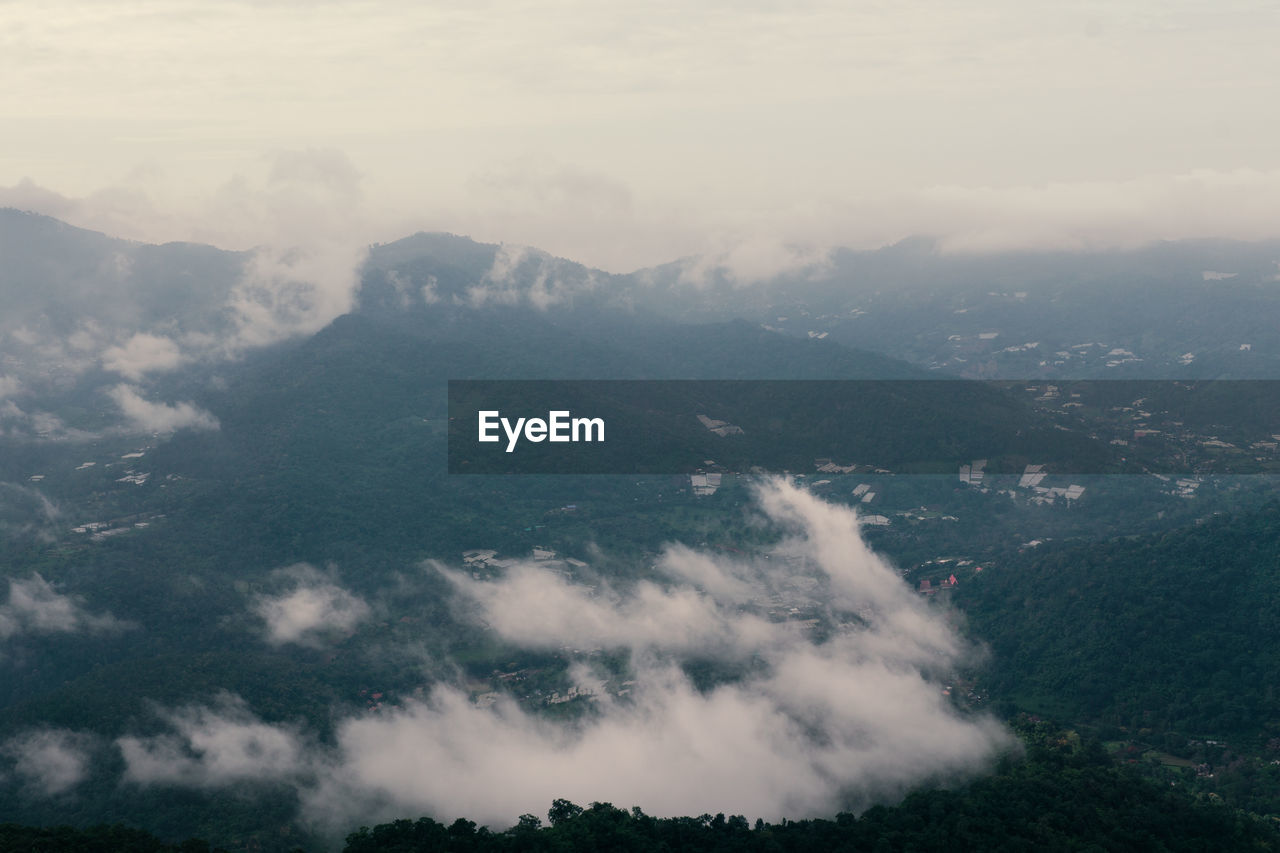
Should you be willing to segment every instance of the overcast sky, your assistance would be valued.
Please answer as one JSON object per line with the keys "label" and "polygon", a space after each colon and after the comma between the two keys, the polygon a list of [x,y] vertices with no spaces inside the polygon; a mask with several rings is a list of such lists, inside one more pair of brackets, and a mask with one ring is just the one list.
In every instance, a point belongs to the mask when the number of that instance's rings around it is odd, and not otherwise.
{"label": "overcast sky", "polygon": [[324,208],[327,223],[361,239],[389,241],[417,229],[448,230],[486,240],[528,243],[618,272],[746,240],[871,246],[928,231],[966,248],[1036,245],[1103,245],[1179,236],[1275,237],[1280,220],[1280,5],[1243,0],[1074,2],[907,0],[888,2],[657,0],[628,4],[581,0],[426,2],[273,2],[0,0],[0,200],[141,240],[198,239],[238,248],[277,238],[272,231],[307,226],[306,211]]}

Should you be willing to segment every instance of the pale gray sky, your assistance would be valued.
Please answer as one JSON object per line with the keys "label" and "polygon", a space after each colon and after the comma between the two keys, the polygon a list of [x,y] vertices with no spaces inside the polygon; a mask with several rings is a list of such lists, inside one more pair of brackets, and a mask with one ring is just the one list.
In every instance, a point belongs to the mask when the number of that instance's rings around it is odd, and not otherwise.
{"label": "pale gray sky", "polygon": [[880,244],[918,231],[942,234],[959,246],[1101,245],[1177,236],[1276,236],[1280,223],[1280,5],[1239,0],[1075,2],[906,0],[879,2],[656,0],[629,4],[582,0],[430,2],[273,2],[0,0],[0,200],[140,240],[197,239],[234,247],[295,238],[318,216],[327,232],[384,242],[421,228],[468,233],[480,239],[526,243],[617,271],[744,243]]}

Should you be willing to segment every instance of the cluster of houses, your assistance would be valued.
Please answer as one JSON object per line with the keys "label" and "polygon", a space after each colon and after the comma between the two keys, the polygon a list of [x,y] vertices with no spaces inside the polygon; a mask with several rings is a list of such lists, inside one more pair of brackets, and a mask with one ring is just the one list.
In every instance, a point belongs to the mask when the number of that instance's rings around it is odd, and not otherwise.
{"label": "cluster of houses", "polygon": [[486,568],[501,569],[514,564],[515,560],[499,558],[496,550],[488,549],[472,549],[463,552],[463,561],[466,566],[473,569]]}
{"label": "cluster of houses", "polygon": [[819,458],[814,461],[816,470],[821,473],[836,474],[846,474],[855,473],[858,467],[857,464],[841,465],[828,458]]}
{"label": "cluster of houses", "polygon": [[981,487],[985,476],[984,470],[988,460],[984,459],[978,459],[969,464],[960,466],[959,471],[959,481],[964,484],[976,487]]}
{"label": "cluster of houses", "polygon": [[90,522],[70,528],[73,534],[88,535],[92,541],[99,541],[137,529],[144,529],[150,526],[152,521],[164,518],[165,514],[153,514],[145,516],[136,515],[114,519],[107,522]]}
{"label": "cluster of houses", "polygon": [[941,591],[949,591],[953,589],[958,585],[958,581],[954,573],[946,579],[935,585],[928,579],[921,580],[918,587],[920,593],[927,596],[936,594]]}
{"label": "cluster of houses", "polygon": [[592,699],[607,695],[622,697],[628,695],[636,682],[632,679],[617,683],[611,680],[595,680],[571,685],[562,693],[558,690],[545,691],[541,689],[512,689],[515,685],[542,674],[544,670],[540,668],[525,668],[508,672],[494,671],[492,679],[502,684],[502,692],[484,689],[484,683],[473,684],[473,701],[478,707],[486,708],[496,704],[504,693],[520,700],[532,700],[544,705],[559,705],[579,699]]}
{"label": "cluster of houses", "polygon": [[690,486],[692,491],[695,496],[706,496],[713,495],[720,487],[722,483],[722,474],[718,473],[696,473],[690,475]]}
{"label": "cluster of houses", "polygon": [[[1059,497],[1071,502],[1078,499],[1085,493],[1085,486],[1076,484],[1060,487],[1041,486],[1042,481],[1049,475],[1043,464],[1028,464],[1019,478],[1017,488],[1031,490],[1030,502],[1043,504],[1053,502]],[[973,487],[985,488],[984,483],[986,476],[985,468],[988,463],[987,459],[980,459],[959,467],[958,478],[960,482]],[[1012,490],[1006,490],[1010,496],[1017,496]]]}
{"label": "cluster of houses", "polygon": [[[947,577],[941,580],[931,579],[922,579],[916,585],[916,591],[925,596],[931,596],[941,592],[949,592],[958,586],[958,578],[954,571],[966,567],[971,567],[974,575],[983,572],[983,567],[974,565],[973,559],[951,556],[953,557],[941,557],[926,561],[916,567],[916,570],[925,570],[936,577],[939,569],[949,573]],[[910,572],[903,570],[902,574],[905,578]]]}
{"label": "cluster of houses", "polygon": [[[461,553],[464,565],[472,569],[488,568],[497,569],[503,569],[520,562],[516,559],[499,557],[497,551],[493,549],[470,549]],[[556,561],[566,563],[575,568],[583,568],[587,566],[587,562],[567,557],[560,557],[555,550],[535,545],[531,550],[530,556],[534,561],[541,562]]]}
{"label": "cluster of houses", "polygon": [[744,433],[741,427],[722,420],[713,419],[704,414],[698,414],[697,417],[700,423],[709,431],[719,436],[724,437],[731,435],[739,435]]}

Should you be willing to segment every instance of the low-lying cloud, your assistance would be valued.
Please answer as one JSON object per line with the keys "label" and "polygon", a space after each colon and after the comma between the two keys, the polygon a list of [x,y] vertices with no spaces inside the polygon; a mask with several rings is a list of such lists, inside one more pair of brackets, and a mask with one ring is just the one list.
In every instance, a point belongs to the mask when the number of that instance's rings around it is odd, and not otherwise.
{"label": "low-lying cloud", "polygon": [[183,358],[179,345],[167,337],[144,333],[136,333],[123,344],[107,348],[102,355],[103,366],[133,381],[139,381],[147,372],[172,370],[182,363]]}
{"label": "low-lying cloud", "polygon": [[286,579],[291,588],[276,595],[258,595],[252,606],[254,613],[264,621],[268,641],[274,645],[288,644],[319,645],[327,634],[348,632],[371,615],[371,608],[364,600],[338,585],[332,578],[305,563],[275,572],[276,577]]}
{"label": "low-lying cloud", "polygon": [[599,595],[540,565],[528,563],[511,567],[501,582],[483,582],[440,568],[464,597],[480,605],[482,619],[512,643],[529,648],[625,648],[633,650],[660,650],[666,653],[741,658],[776,644],[789,629],[756,615],[728,612],[714,599],[693,587],[665,588],[653,582],[642,582],[624,596],[606,589]]}
{"label": "low-lying cloud", "polygon": [[25,783],[47,796],[55,796],[69,792],[88,777],[94,740],[91,735],[59,729],[36,729],[14,736],[0,745],[0,753],[11,761],[15,772]]}
{"label": "low-lying cloud", "polygon": [[37,438],[47,440],[87,440],[98,437],[94,433],[69,427],[57,416],[49,412],[40,410],[27,411],[10,401],[0,401],[0,437],[27,438]]}
{"label": "low-lying cloud", "polygon": [[170,433],[180,429],[217,430],[220,423],[213,415],[189,402],[170,404],[154,402],[145,399],[136,386],[122,384],[114,387],[108,393],[132,427],[138,430],[151,433]]}
{"label": "low-lying cloud", "polygon": [[113,632],[130,628],[133,624],[117,619],[109,613],[94,614],[88,611],[78,597],[60,593],[38,573],[33,573],[30,578],[23,580],[10,578],[8,582],[8,599],[0,608],[0,641],[21,634],[96,633]]}
{"label": "low-lying cloud", "polygon": [[[62,509],[37,488],[0,481],[0,538],[33,536],[42,541],[51,542],[56,539],[57,525],[62,515]],[[0,406],[0,420],[4,419],[3,412]]]}
{"label": "low-lying cloud", "polygon": [[546,311],[557,306],[571,304],[576,296],[589,294],[599,286],[594,272],[572,262],[556,258],[532,248],[518,245],[504,244],[497,250],[493,262],[480,281],[467,288],[464,300],[458,300],[471,307],[526,305],[540,311]]}
{"label": "low-lying cloud", "polygon": [[[784,481],[761,485],[757,503],[769,522],[791,532],[779,549],[754,559],[726,559],[683,547],[668,548],[657,566],[669,580],[615,589],[598,580],[595,589],[566,580],[560,566],[525,562],[488,581],[437,566],[456,588],[458,605],[508,643],[525,647],[587,650],[569,670],[578,694],[589,695],[592,710],[572,724],[553,723],[506,694],[478,704],[459,686],[437,685],[423,696],[338,722],[332,745],[311,747],[294,727],[264,724],[238,702],[168,713],[171,734],[120,740],[130,781],[207,786],[256,777],[290,782],[298,788],[306,818],[340,833],[356,820],[425,813],[448,819],[462,814],[495,826],[510,826],[521,813],[542,811],[556,797],[637,805],[654,814],[739,813],[771,819],[823,814],[895,798],[925,780],[977,772],[1012,740],[991,717],[961,714],[942,691],[945,681],[971,654],[962,640],[862,541],[852,509],[829,505]],[[592,665],[591,649],[620,650],[629,661],[625,681]],[[683,666],[695,660],[723,665],[725,676],[713,687],[695,685]],[[320,619],[279,620],[284,636],[301,636]],[[330,589],[300,611],[326,613],[340,596]],[[298,585],[312,595],[324,584]],[[273,611],[291,599],[286,595],[269,605]]]}
{"label": "low-lying cloud", "polygon": [[283,249],[261,248],[254,252],[231,296],[229,306],[236,320],[236,334],[226,345],[231,353],[267,345],[293,337],[317,332],[335,318],[349,311],[353,304],[356,280],[355,271],[365,258],[366,248],[335,243]]}
{"label": "low-lying cloud", "polygon": [[[136,386],[160,374],[193,364],[211,364],[240,357],[252,349],[314,333],[352,308],[370,236],[360,223],[361,176],[343,153],[328,148],[275,152],[208,192],[168,183],[161,174],[139,175],[128,188],[74,199],[26,182],[0,190],[0,207],[12,204],[118,237],[205,243],[227,251],[214,252],[199,246],[149,246],[122,240],[108,241],[33,222],[33,244],[15,246],[9,276],[0,275],[4,306],[0,313],[0,348],[11,365],[0,378],[0,402],[23,390],[36,401],[71,375],[96,377],[97,368]],[[208,428],[213,421],[186,403],[161,408],[141,402],[141,390],[112,391],[134,427],[162,432],[186,426]],[[23,427],[22,436],[51,439],[75,436]]]}
{"label": "low-lying cloud", "polygon": [[174,730],[172,734],[144,738],[125,736],[115,741],[126,762],[125,780],[138,784],[174,784],[195,787],[212,787],[250,782],[267,782],[293,778],[302,770],[306,758],[301,737],[289,726],[265,724],[251,714],[241,699],[223,693],[213,707],[189,707],[160,713]]}
{"label": "low-lying cloud", "polygon": [[720,237],[714,246],[681,262],[678,280],[680,284],[703,288],[720,281],[735,287],[758,285],[783,277],[817,278],[830,271],[831,249],[799,242],[792,242],[762,235],[753,236]]}

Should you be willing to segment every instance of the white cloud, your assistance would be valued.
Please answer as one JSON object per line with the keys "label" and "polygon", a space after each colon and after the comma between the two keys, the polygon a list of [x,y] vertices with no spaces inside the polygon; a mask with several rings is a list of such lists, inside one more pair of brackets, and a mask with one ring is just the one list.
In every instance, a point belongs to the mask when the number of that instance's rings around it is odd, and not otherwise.
{"label": "white cloud", "polygon": [[[183,214],[178,226],[183,238],[207,242],[224,248],[251,249],[251,255],[227,302],[235,327],[232,337],[219,343],[228,354],[315,332],[351,308],[358,283],[358,272],[371,238],[362,222],[362,176],[345,154],[333,148],[277,149],[253,162],[251,170],[237,173],[206,196],[194,192],[197,201],[192,208],[190,187],[181,188],[172,202]],[[150,229],[158,214],[153,211],[139,213],[138,228]],[[157,188],[157,193],[172,193],[175,187]]]}
{"label": "white cloud", "polygon": [[[30,486],[0,481],[0,535],[14,536],[33,535],[42,542],[54,542],[57,537],[57,523],[62,514],[61,509],[38,488]],[[0,423],[5,419],[4,407],[0,405]]]}
{"label": "white cloud", "polygon": [[130,736],[120,737],[116,742],[126,762],[125,780],[139,784],[177,784],[198,787],[207,787],[257,781],[273,781],[292,778],[305,767],[304,743],[290,727],[263,723],[252,715],[238,698],[224,694],[213,708],[189,707],[161,714],[176,732],[169,734],[145,738]]}
{"label": "white cloud", "polygon": [[11,400],[0,400],[0,436],[7,435],[18,438],[28,439],[84,441],[98,438],[97,434],[69,427],[56,415],[49,412],[37,409],[30,411],[24,410]]}
{"label": "white cloud", "polygon": [[[147,372],[172,370],[183,362],[181,350],[173,340],[167,337],[143,333],[138,333],[131,336],[123,345],[108,348],[101,354],[104,368],[118,373],[133,381],[139,381]],[[90,346],[92,341],[81,339],[84,346]]]}
{"label": "white cloud", "polygon": [[[541,311],[572,302],[574,296],[594,291],[598,285],[595,273],[580,267],[575,263],[552,257],[536,249],[512,244],[502,244],[496,253],[493,262],[480,281],[467,288],[464,303],[479,308],[488,305],[527,305]],[[428,303],[434,300],[427,296]]]}
{"label": "white cloud", "polygon": [[[125,184],[79,197],[62,195],[25,179],[11,187],[0,187],[0,205],[11,204],[114,236],[158,242],[189,241],[246,252],[239,277],[200,281],[204,303],[187,314],[170,312],[167,302],[161,319],[144,320],[155,313],[153,285],[136,268],[133,245],[104,255],[96,269],[86,272],[77,257],[51,270],[61,288],[74,288],[80,299],[57,307],[60,316],[73,307],[83,314],[66,320],[79,326],[71,335],[44,328],[43,305],[36,298],[18,304],[26,309],[12,324],[28,319],[35,328],[20,327],[8,330],[16,342],[34,349],[43,363],[56,363],[60,369],[82,370],[96,362],[134,382],[154,370],[170,370],[191,360],[235,356],[247,349],[313,333],[352,307],[359,271],[372,235],[361,223],[362,177],[346,156],[336,149],[277,149],[249,161],[244,168],[214,186],[195,187],[181,181],[170,182],[161,171],[141,170]],[[179,336],[172,331],[175,323],[184,330]]]}
{"label": "white cloud", "polygon": [[265,622],[268,640],[273,644],[294,643],[308,645],[318,644],[327,632],[348,632],[370,615],[371,609],[362,599],[339,586],[313,567],[302,564],[275,573],[277,577],[285,577],[291,581],[292,589],[277,595],[261,595],[256,598],[252,607],[254,613]]}
{"label": "white cloud", "polygon": [[47,796],[53,796],[69,792],[88,777],[91,757],[92,738],[86,734],[54,729],[36,729],[14,736],[0,745],[0,753],[12,760],[15,770],[27,783]]}
{"label": "white cloud", "polygon": [[711,283],[716,276],[722,276],[730,285],[745,286],[767,282],[784,275],[818,276],[829,269],[830,249],[786,242],[763,235],[751,237],[721,237],[717,239],[718,246],[682,261],[679,278],[680,283],[703,287]]}
{"label": "white cloud", "polygon": [[230,305],[237,321],[237,334],[228,346],[233,351],[271,344],[291,337],[315,333],[352,307],[355,289],[355,271],[365,256],[365,248],[339,245],[331,245],[279,250],[264,248],[255,252],[233,292]]}
{"label": "white cloud", "polygon": [[760,617],[726,612],[714,599],[689,587],[668,590],[650,582],[642,582],[625,597],[614,593],[606,587],[598,596],[588,589],[571,583],[554,571],[534,564],[511,566],[500,584],[476,581],[463,574],[440,569],[462,595],[480,606],[482,619],[515,644],[530,647],[591,647],[656,648],[667,652],[748,655],[776,641],[785,628],[776,627]]}
{"label": "white cloud", "polygon": [[170,404],[152,402],[143,398],[136,387],[122,384],[114,387],[108,393],[134,428],[150,433],[168,433],[184,428],[214,430],[219,429],[219,423],[213,415],[189,402]]}
{"label": "white cloud", "polygon": [[88,613],[78,598],[57,592],[40,574],[34,572],[29,579],[21,580],[10,578],[8,602],[0,606],[0,640],[24,633],[93,633],[118,631],[132,627],[131,623],[118,620],[109,613],[97,614]]}
{"label": "white cloud", "polygon": [[[537,565],[516,565],[501,579],[482,582],[445,570],[466,606],[507,642],[530,647],[610,647],[630,652],[629,693],[600,689],[605,676],[579,661],[569,672],[576,685],[595,690],[595,711],[571,725],[556,724],[504,698],[482,708],[458,688],[438,684],[424,699],[409,699],[338,722],[334,747],[305,747],[293,727],[264,725],[240,705],[170,714],[173,734],[120,740],[132,780],[206,786],[256,778],[287,779],[298,788],[307,818],[338,831],[359,821],[427,813],[446,820],[462,815],[504,828],[525,812],[540,813],[555,797],[639,806],[654,814],[740,813],[772,819],[824,814],[893,799],[920,782],[976,772],[1012,740],[994,719],[961,714],[942,693],[942,679],[968,659],[965,644],[861,540],[853,510],[830,506],[781,481],[761,485],[759,503],[769,520],[793,533],[770,560],[737,561],[671,547],[658,566],[675,582],[590,592]],[[795,621],[767,618],[770,598],[784,589],[827,627],[824,641]],[[724,662],[737,676],[709,689],[697,689],[681,668],[686,661],[711,658]]]}

